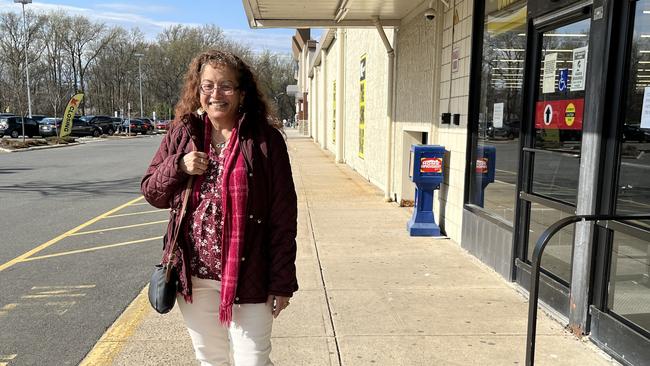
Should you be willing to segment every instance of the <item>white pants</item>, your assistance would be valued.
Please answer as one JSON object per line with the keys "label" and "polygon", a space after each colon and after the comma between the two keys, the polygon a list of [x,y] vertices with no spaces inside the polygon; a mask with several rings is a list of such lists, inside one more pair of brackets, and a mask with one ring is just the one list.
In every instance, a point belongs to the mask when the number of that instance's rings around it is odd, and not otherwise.
{"label": "white pants", "polygon": [[271,352],[272,310],[266,303],[233,305],[233,320],[227,329],[219,323],[219,313],[221,282],[192,277],[192,303],[186,303],[181,295],[177,296],[177,301],[192,340],[196,355],[202,366],[226,366],[231,365],[230,360],[231,353],[235,366],[274,366],[269,357]]}

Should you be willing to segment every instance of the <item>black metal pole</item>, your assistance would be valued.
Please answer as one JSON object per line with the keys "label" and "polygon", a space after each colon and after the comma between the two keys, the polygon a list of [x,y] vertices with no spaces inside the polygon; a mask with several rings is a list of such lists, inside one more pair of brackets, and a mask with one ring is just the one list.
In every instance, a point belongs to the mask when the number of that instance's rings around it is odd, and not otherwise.
{"label": "black metal pole", "polygon": [[541,261],[542,254],[551,237],[558,231],[564,227],[581,219],[579,216],[572,216],[563,219],[553,224],[542,233],[535,246],[531,261],[531,282],[529,292],[529,301],[528,324],[526,347],[526,359],[525,366],[534,366],[534,360],[536,333],[537,312],[539,288],[539,284]]}
{"label": "black metal pole", "polygon": [[567,225],[581,221],[619,221],[642,220],[650,220],[650,215],[644,214],[638,215],[629,215],[625,216],[619,215],[577,215],[564,218],[556,222],[547,228],[541,235],[537,241],[534,249],[531,261],[531,280],[529,292],[529,302],[528,323],[526,347],[526,366],[533,366],[535,349],[537,313],[541,259],[545,248],[552,236]]}

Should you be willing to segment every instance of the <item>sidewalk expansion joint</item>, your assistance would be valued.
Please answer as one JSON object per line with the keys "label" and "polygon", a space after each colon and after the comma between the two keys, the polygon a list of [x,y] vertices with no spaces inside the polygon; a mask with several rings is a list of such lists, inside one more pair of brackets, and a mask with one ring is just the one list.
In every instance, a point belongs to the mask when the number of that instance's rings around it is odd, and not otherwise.
{"label": "sidewalk expansion joint", "polygon": [[[320,273],[320,277],[323,289],[330,322],[332,328],[333,338],[335,344],[338,363],[339,366],[342,365],[341,353],[335,326],[333,319],[333,314],[324,277],[320,256],[314,232],[314,228],[311,213],[311,209],[308,192],[305,192],[304,198],[307,209],[307,218],[316,256],[318,263]],[[302,165],[299,170],[301,185],[304,191],[304,182],[302,172]]]}

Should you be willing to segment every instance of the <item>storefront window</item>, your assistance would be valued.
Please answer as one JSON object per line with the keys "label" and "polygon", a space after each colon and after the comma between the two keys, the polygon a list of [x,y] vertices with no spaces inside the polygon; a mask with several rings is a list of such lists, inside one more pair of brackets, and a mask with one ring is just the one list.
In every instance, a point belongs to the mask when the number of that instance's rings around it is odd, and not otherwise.
{"label": "storefront window", "polygon": [[526,33],[527,1],[507,1],[485,0],[485,24],[483,40],[481,82],[480,89],[480,110],[478,118],[477,146],[474,147],[476,163],[473,178],[470,183],[470,202],[511,223],[513,222],[519,159],[519,139],[522,116],[522,105],[524,61],[526,42]]}
{"label": "storefront window", "polygon": [[[616,208],[617,214],[647,214],[650,210],[650,118],[650,0],[643,0],[636,3],[635,24],[631,49],[625,115],[620,136],[621,142],[620,164]],[[650,239],[650,221],[636,222],[633,235],[615,232],[613,240],[608,289],[609,293],[608,306],[610,311],[623,318],[643,332],[650,335]]]}

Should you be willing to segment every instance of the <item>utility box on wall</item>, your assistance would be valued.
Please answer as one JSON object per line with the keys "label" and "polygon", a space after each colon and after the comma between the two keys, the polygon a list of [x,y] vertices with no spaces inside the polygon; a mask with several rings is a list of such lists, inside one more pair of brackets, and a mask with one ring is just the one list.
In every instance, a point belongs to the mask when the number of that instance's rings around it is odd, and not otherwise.
{"label": "utility box on wall", "polygon": [[434,145],[412,145],[410,157],[410,172],[409,176],[416,186],[415,199],[415,205],[413,215],[407,224],[407,229],[411,236],[440,236],[440,231],[439,227],[435,222],[433,210],[433,200],[434,190],[438,189],[443,180],[443,166],[445,151],[444,146]]}

